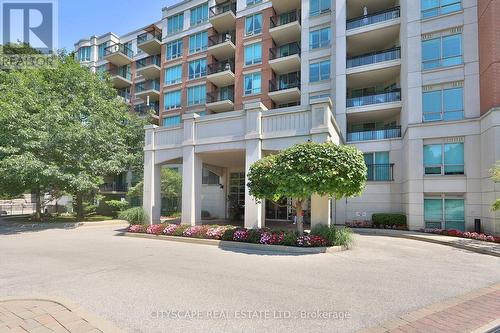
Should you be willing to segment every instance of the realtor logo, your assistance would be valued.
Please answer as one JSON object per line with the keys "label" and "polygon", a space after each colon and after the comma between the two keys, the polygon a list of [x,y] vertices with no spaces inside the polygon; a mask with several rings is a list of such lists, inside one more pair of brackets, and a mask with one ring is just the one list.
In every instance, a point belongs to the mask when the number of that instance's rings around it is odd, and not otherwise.
{"label": "realtor logo", "polygon": [[3,45],[11,43],[27,43],[32,47],[44,53],[48,53],[57,49],[57,40],[56,35],[57,27],[56,23],[57,19],[57,0],[0,0],[1,36]]}

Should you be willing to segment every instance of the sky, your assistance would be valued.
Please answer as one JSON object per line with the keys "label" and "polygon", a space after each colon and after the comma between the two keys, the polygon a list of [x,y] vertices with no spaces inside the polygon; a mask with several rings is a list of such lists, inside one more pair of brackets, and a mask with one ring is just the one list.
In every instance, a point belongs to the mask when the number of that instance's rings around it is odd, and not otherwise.
{"label": "sky", "polygon": [[113,32],[119,36],[157,21],[161,19],[162,15],[162,8],[181,1],[182,0],[69,0],[58,0],[59,22],[59,49],[65,48],[69,51],[74,50],[74,44],[82,38],[88,37],[94,35],[101,35],[108,32]]}

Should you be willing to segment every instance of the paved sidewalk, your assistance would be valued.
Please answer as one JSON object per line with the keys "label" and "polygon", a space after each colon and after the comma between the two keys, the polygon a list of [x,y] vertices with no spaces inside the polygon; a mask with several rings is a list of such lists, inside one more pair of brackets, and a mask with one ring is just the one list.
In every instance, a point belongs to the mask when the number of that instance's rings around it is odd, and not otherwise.
{"label": "paved sidewalk", "polygon": [[386,229],[355,228],[351,229],[356,233],[364,235],[376,235],[405,238],[440,244],[454,247],[471,251],[478,253],[491,255],[500,257],[500,244],[491,242],[480,241],[478,240],[433,234],[422,233],[424,232],[405,231]]}
{"label": "paved sidewalk", "polygon": [[13,300],[0,301],[0,332],[5,333],[57,333],[61,332],[82,333],[97,333],[122,332],[103,320],[96,317],[80,308],[76,307],[70,308],[58,302],[47,300]]}
{"label": "paved sidewalk", "polygon": [[458,297],[439,302],[384,323],[380,325],[359,331],[357,333],[422,333],[445,332],[459,333],[464,332],[484,333],[500,325],[500,283],[489,287],[480,289]]}

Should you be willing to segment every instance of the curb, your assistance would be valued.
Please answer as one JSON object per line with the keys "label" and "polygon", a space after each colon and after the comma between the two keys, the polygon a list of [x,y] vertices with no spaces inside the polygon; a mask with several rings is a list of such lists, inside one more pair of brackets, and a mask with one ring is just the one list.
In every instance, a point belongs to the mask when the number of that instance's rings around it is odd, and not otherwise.
{"label": "curb", "polygon": [[116,226],[129,225],[129,223],[125,221],[119,220],[107,220],[109,221],[95,222],[70,222],[64,223],[60,222],[50,223],[15,223],[3,225],[9,227],[17,227],[33,229],[42,229],[59,228],[63,228],[65,229],[82,227],[111,226]]}
{"label": "curb", "polygon": [[[437,244],[453,247],[481,254],[492,255],[490,256],[500,257],[500,253],[481,248],[478,248],[461,244],[458,244],[453,242],[443,241],[422,236],[409,234],[389,233],[372,229],[369,231],[362,231],[358,228],[352,228],[353,232],[360,235],[377,235],[391,237],[402,238],[420,241]],[[446,235],[442,237],[447,237]]]}
{"label": "curb", "polygon": [[118,328],[113,324],[107,320],[103,319],[81,307],[65,299],[59,298],[32,297],[23,298],[21,297],[7,297],[0,299],[0,303],[12,301],[42,301],[54,303],[62,306],[72,312],[76,315],[80,317],[99,330],[105,333],[124,333],[126,332]]}
{"label": "curb", "polygon": [[309,254],[332,253],[340,252],[348,249],[342,246],[322,247],[297,247],[277,245],[258,244],[250,243],[217,240],[211,239],[201,239],[184,237],[160,235],[156,235],[137,233],[124,232],[119,234],[121,236],[152,239],[177,242],[193,244],[197,244],[217,246],[222,249],[227,248],[252,250],[290,254]]}

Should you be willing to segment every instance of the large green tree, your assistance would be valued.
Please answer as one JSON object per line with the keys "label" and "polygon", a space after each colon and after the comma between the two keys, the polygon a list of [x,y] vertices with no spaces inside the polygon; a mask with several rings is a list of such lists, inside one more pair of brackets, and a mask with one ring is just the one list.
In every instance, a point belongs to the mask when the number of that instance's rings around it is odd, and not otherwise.
{"label": "large green tree", "polygon": [[251,195],[258,199],[266,199],[277,201],[282,198],[292,198],[297,214],[297,225],[299,233],[303,233],[303,204],[314,194],[338,198],[360,195],[365,186],[367,170],[362,152],[352,146],[338,145],[331,143],[306,143],[296,145],[277,154],[268,156],[258,161],[251,166],[248,176],[249,180],[248,184]]}
{"label": "large green tree", "polygon": [[[161,168],[161,184],[160,186],[162,195],[166,197],[175,198],[181,197],[182,187],[182,178],[181,174],[177,171],[173,170],[169,168]],[[134,198],[142,198],[143,194],[143,179],[128,191],[127,196],[129,199]]]}
{"label": "large green tree", "polygon": [[142,163],[142,146],[144,121],[129,113],[128,108],[119,98],[109,79],[102,79],[75,61],[73,56],[62,55],[54,67],[40,67],[0,73],[0,158],[0,193],[10,193],[29,190],[37,196],[36,212],[39,219],[43,194],[52,191],[64,191],[75,196],[78,220],[83,219],[83,198],[96,191],[106,175],[117,174],[131,168],[138,168]]}

